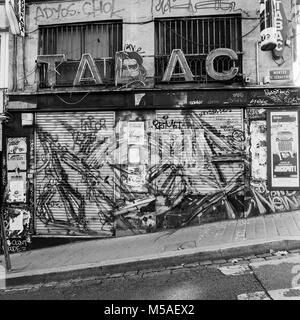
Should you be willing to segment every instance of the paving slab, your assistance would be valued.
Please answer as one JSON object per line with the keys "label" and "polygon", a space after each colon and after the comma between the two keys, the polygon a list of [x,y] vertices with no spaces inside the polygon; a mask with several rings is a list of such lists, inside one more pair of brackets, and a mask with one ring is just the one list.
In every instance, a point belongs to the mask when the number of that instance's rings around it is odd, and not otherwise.
{"label": "paving slab", "polygon": [[233,238],[235,233],[235,230],[237,225],[237,221],[230,221],[230,222],[227,226],[225,231],[221,239],[221,242],[224,243],[228,243],[233,242]]}
{"label": "paving slab", "polygon": [[233,238],[233,241],[241,241],[246,240],[246,231],[247,221],[243,219],[241,219],[237,221],[237,223]]}
{"label": "paving slab", "polygon": [[300,235],[300,231],[297,226],[295,222],[295,221],[291,215],[287,214],[286,214],[282,216],[282,219],[285,225],[288,230],[289,234],[292,236],[298,236]]}
{"label": "paving slab", "polygon": [[282,218],[282,215],[280,214],[276,214],[278,215],[274,215],[274,219],[277,230],[280,236],[289,236],[289,233],[287,228]]}
{"label": "paving slab", "polygon": [[299,211],[294,211],[296,212],[291,212],[291,216],[292,216],[298,229],[300,230],[300,216]]}
{"label": "paving slab", "polygon": [[256,218],[251,218],[247,220],[246,231],[246,237],[248,240],[251,239],[255,239],[255,232]]}
{"label": "paving slab", "polygon": [[263,216],[260,216],[255,219],[255,239],[261,239],[266,238],[266,233],[265,220]]}
{"label": "paving slab", "polygon": [[265,225],[266,229],[266,236],[267,238],[274,237],[278,236],[278,232],[276,228],[275,222],[273,216],[266,215],[268,216],[264,216]]}

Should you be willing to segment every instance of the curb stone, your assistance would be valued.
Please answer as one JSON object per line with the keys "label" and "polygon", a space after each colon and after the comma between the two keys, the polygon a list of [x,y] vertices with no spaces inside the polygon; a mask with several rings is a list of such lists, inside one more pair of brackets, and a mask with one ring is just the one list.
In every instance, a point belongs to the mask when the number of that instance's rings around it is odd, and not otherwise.
{"label": "curb stone", "polygon": [[211,265],[212,263],[213,262],[209,260],[209,261],[200,262],[199,265],[202,266]]}
{"label": "curb stone", "polygon": [[[46,270],[38,270],[34,272],[29,272],[10,274],[6,281],[8,289],[20,286],[39,284],[43,284],[55,281],[60,282],[78,278],[84,279],[94,277],[96,278],[103,277],[102,279],[124,277],[140,277],[141,273],[135,270],[146,270],[159,271],[164,269],[171,270],[181,269],[187,266],[213,268],[221,266],[215,262],[231,263],[232,259],[240,259],[237,264],[245,264],[254,262],[265,261],[265,258],[259,258],[259,255],[267,257],[276,257],[270,253],[270,249],[274,251],[280,251],[284,250],[289,252],[288,257],[295,254],[299,256],[300,250],[300,240],[279,240],[268,243],[244,245],[235,248],[233,247],[211,251],[201,251],[194,249],[189,249],[183,250],[179,253],[164,253],[164,255],[147,256],[136,259],[127,259],[109,262],[104,262],[101,264],[93,264]],[[257,258],[251,259],[248,258],[254,256]],[[146,272],[151,274],[151,271]],[[113,275],[118,274],[118,276]]]}
{"label": "curb stone", "polygon": [[217,269],[221,267],[235,266],[242,265],[250,264],[253,262],[258,262],[270,260],[275,260],[282,259],[288,257],[300,256],[300,249],[295,253],[291,253],[289,252],[287,256],[277,256],[273,255],[265,258],[257,258],[248,260],[241,258],[234,258],[239,260],[239,262],[234,264],[230,261],[234,259],[227,260],[223,263],[214,263],[218,260],[212,261],[206,261],[197,263],[189,264],[189,266],[181,264],[182,265],[152,269],[144,269],[137,271],[129,271],[121,273],[110,274],[106,274],[101,276],[95,277],[96,276],[91,277],[72,279],[62,282],[53,281],[45,283],[41,283],[33,285],[29,285],[28,287],[17,286],[13,288],[9,288],[6,290],[1,291],[4,292],[29,291],[35,291],[44,288],[58,287],[59,288],[67,287],[71,285],[76,285],[83,281],[87,282],[92,281],[95,283],[100,283],[104,281],[115,281],[119,278],[130,279],[134,279],[149,278],[154,276],[165,275],[169,275],[182,272],[188,272],[191,268],[191,264],[195,268]]}
{"label": "curb stone", "polygon": [[266,260],[263,258],[256,258],[254,259],[250,259],[250,261],[251,263],[256,262],[261,262]]}

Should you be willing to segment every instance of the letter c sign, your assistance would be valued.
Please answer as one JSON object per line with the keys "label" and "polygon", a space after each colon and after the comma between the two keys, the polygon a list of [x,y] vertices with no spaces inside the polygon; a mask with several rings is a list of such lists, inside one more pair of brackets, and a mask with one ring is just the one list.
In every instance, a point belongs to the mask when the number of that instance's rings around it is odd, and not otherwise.
{"label": "letter c sign", "polygon": [[239,68],[237,67],[233,67],[229,70],[228,70],[221,72],[217,72],[214,68],[214,60],[218,57],[222,56],[226,56],[230,57],[230,58],[235,61],[239,59],[236,52],[230,49],[226,48],[219,48],[214,50],[209,53],[206,59],[206,71],[209,76],[215,80],[224,81],[229,80],[233,78],[238,74]]}

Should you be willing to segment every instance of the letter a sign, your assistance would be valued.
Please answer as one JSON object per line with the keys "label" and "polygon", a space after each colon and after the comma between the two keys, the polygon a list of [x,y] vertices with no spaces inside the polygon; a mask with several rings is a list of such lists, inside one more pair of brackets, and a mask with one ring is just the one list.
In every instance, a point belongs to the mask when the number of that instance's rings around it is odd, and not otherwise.
{"label": "letter a sign", "polygon": [[[92,55],[85,53],[87,54],[83,54],[73,83],[74,86],[79,85],[84,81],[93,82],[96,84],[103,84],[101,77],[97,68],[95,62],[91,56]],[[87,71],[90,75],[86,76],[85,72],[86,74]]]}
{"label": "letter a sign", "polygon": [[[165,82],[169,82],[173,76],[180,77],[184,77],[186,82],[187,81],[193,81],[194,77],[189,67],[186,59],[184,54],[181,49],[174,49],[172,52],[169,62],[163,77],[162,81]],[[174,72],[177,62],[178,62],[182,71],[182,73],[174,73]]]}

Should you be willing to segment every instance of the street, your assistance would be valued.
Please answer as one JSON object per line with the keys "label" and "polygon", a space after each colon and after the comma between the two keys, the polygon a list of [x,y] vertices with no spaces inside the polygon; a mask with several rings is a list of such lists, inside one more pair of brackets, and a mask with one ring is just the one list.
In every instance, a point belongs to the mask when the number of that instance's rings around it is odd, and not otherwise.
{"label": "street", "polygon": [[20,299],[31,300],[137,300],[265,300],[300,299],[299,281],[300,275],[300,255],[296,255],[289,257],[276,256],[269,260],[252,263],[235,263],[231,265],[225,264],[215,264],[204,266],[197,264],[184,265],[154,270],[142,270],[138,272],[130,272],[123,274],[117,274],[104,277],[85,279],[78,279],[64,282],[16,288],[0,292],[0,300],[16,300]]}

